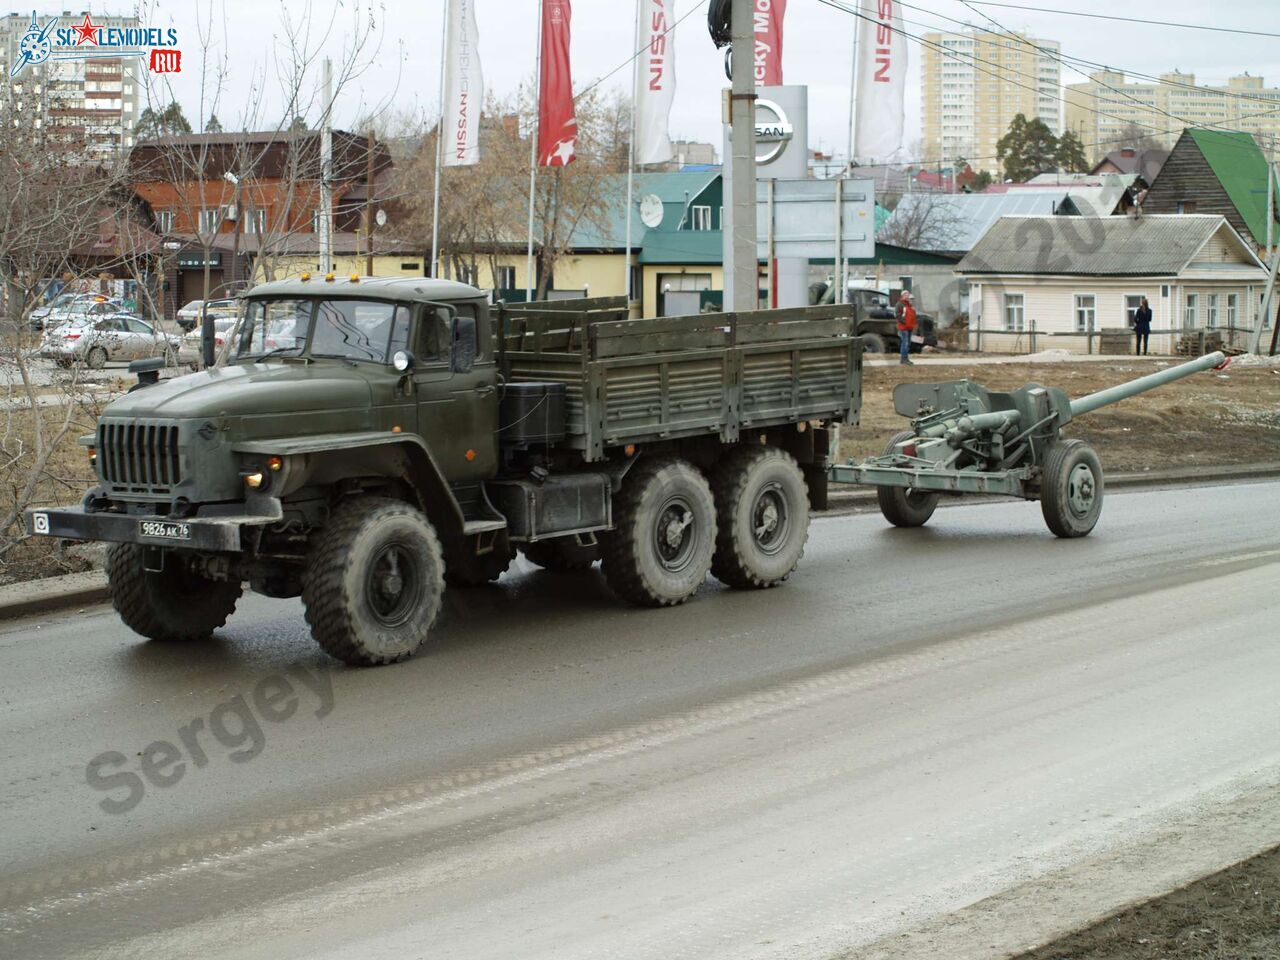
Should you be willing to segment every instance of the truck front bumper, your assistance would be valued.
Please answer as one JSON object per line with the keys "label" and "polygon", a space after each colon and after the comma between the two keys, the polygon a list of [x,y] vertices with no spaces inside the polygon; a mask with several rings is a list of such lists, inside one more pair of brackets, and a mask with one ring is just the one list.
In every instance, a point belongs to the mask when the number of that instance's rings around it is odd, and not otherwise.
{"label": "truck front bumper", "polygon": [[281,515],[245,514],[179,518],[155,515],[133,515],[101,512],[89,513],[81,507],[64,507],[52,509],[27,510],[23,518],[28,534],[73,540],[130,543],[205,552],[242,552],[246,549],[245,534],[256,528],[276,522]]}

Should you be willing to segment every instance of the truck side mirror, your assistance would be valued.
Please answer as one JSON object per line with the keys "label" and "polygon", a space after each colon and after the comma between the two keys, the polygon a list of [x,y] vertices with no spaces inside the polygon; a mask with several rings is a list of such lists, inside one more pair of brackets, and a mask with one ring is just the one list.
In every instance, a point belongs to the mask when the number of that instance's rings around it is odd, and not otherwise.
{"label": "truck side mirror", "polygon": [[455,314],[452,319],[451,329],[450,368],[451,373],[469,373],[473,368],[477,351],[476,321],[472,315]]}

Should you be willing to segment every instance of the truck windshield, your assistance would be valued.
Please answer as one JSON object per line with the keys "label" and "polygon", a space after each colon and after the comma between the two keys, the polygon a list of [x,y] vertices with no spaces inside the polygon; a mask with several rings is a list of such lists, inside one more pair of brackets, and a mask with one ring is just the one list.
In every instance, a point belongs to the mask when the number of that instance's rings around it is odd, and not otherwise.
{"label": "truck windshield", "polygon": [[386,363],[396,351],[405,348],[408,342],[410,312],[406,306],[387,302],[341,299],[277,298],[253,300],[248,303],[237,359],[256,359],[268,355],[330,357]]}

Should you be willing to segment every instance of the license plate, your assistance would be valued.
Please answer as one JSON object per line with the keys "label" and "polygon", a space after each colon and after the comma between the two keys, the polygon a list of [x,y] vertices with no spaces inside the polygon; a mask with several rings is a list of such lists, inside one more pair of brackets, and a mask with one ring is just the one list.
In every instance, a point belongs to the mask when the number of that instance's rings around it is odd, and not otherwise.
{"label": "license plate", "polygon": [[139,521],[139,532],[142,537],[176,540],[185,540],[190,539],[190,525],[186,523],[155,521]]}

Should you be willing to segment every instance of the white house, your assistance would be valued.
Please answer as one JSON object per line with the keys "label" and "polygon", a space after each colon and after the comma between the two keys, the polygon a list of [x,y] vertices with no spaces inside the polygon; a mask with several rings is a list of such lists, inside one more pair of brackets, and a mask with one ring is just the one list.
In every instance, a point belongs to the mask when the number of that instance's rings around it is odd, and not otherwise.
{"label": "white house", "polygon": [[1219,329],[1229,341],[1242,346],[1259,313],[1268,273],[1245,239],[1221,216],[1183,214],[1109,217],[1009,216],[994,223],[956,268],[957,275],[970,284],[970,347],[999,353],[1030,351],[1033,330],[1036,350],[1055,348],[1084,353],[1098,350],[1097,341],[1084,334],[1110,328],[1124,329],[1145,295],[1153,311],[1151,352],[1170,353],[1177,334],[1202,329]]}

